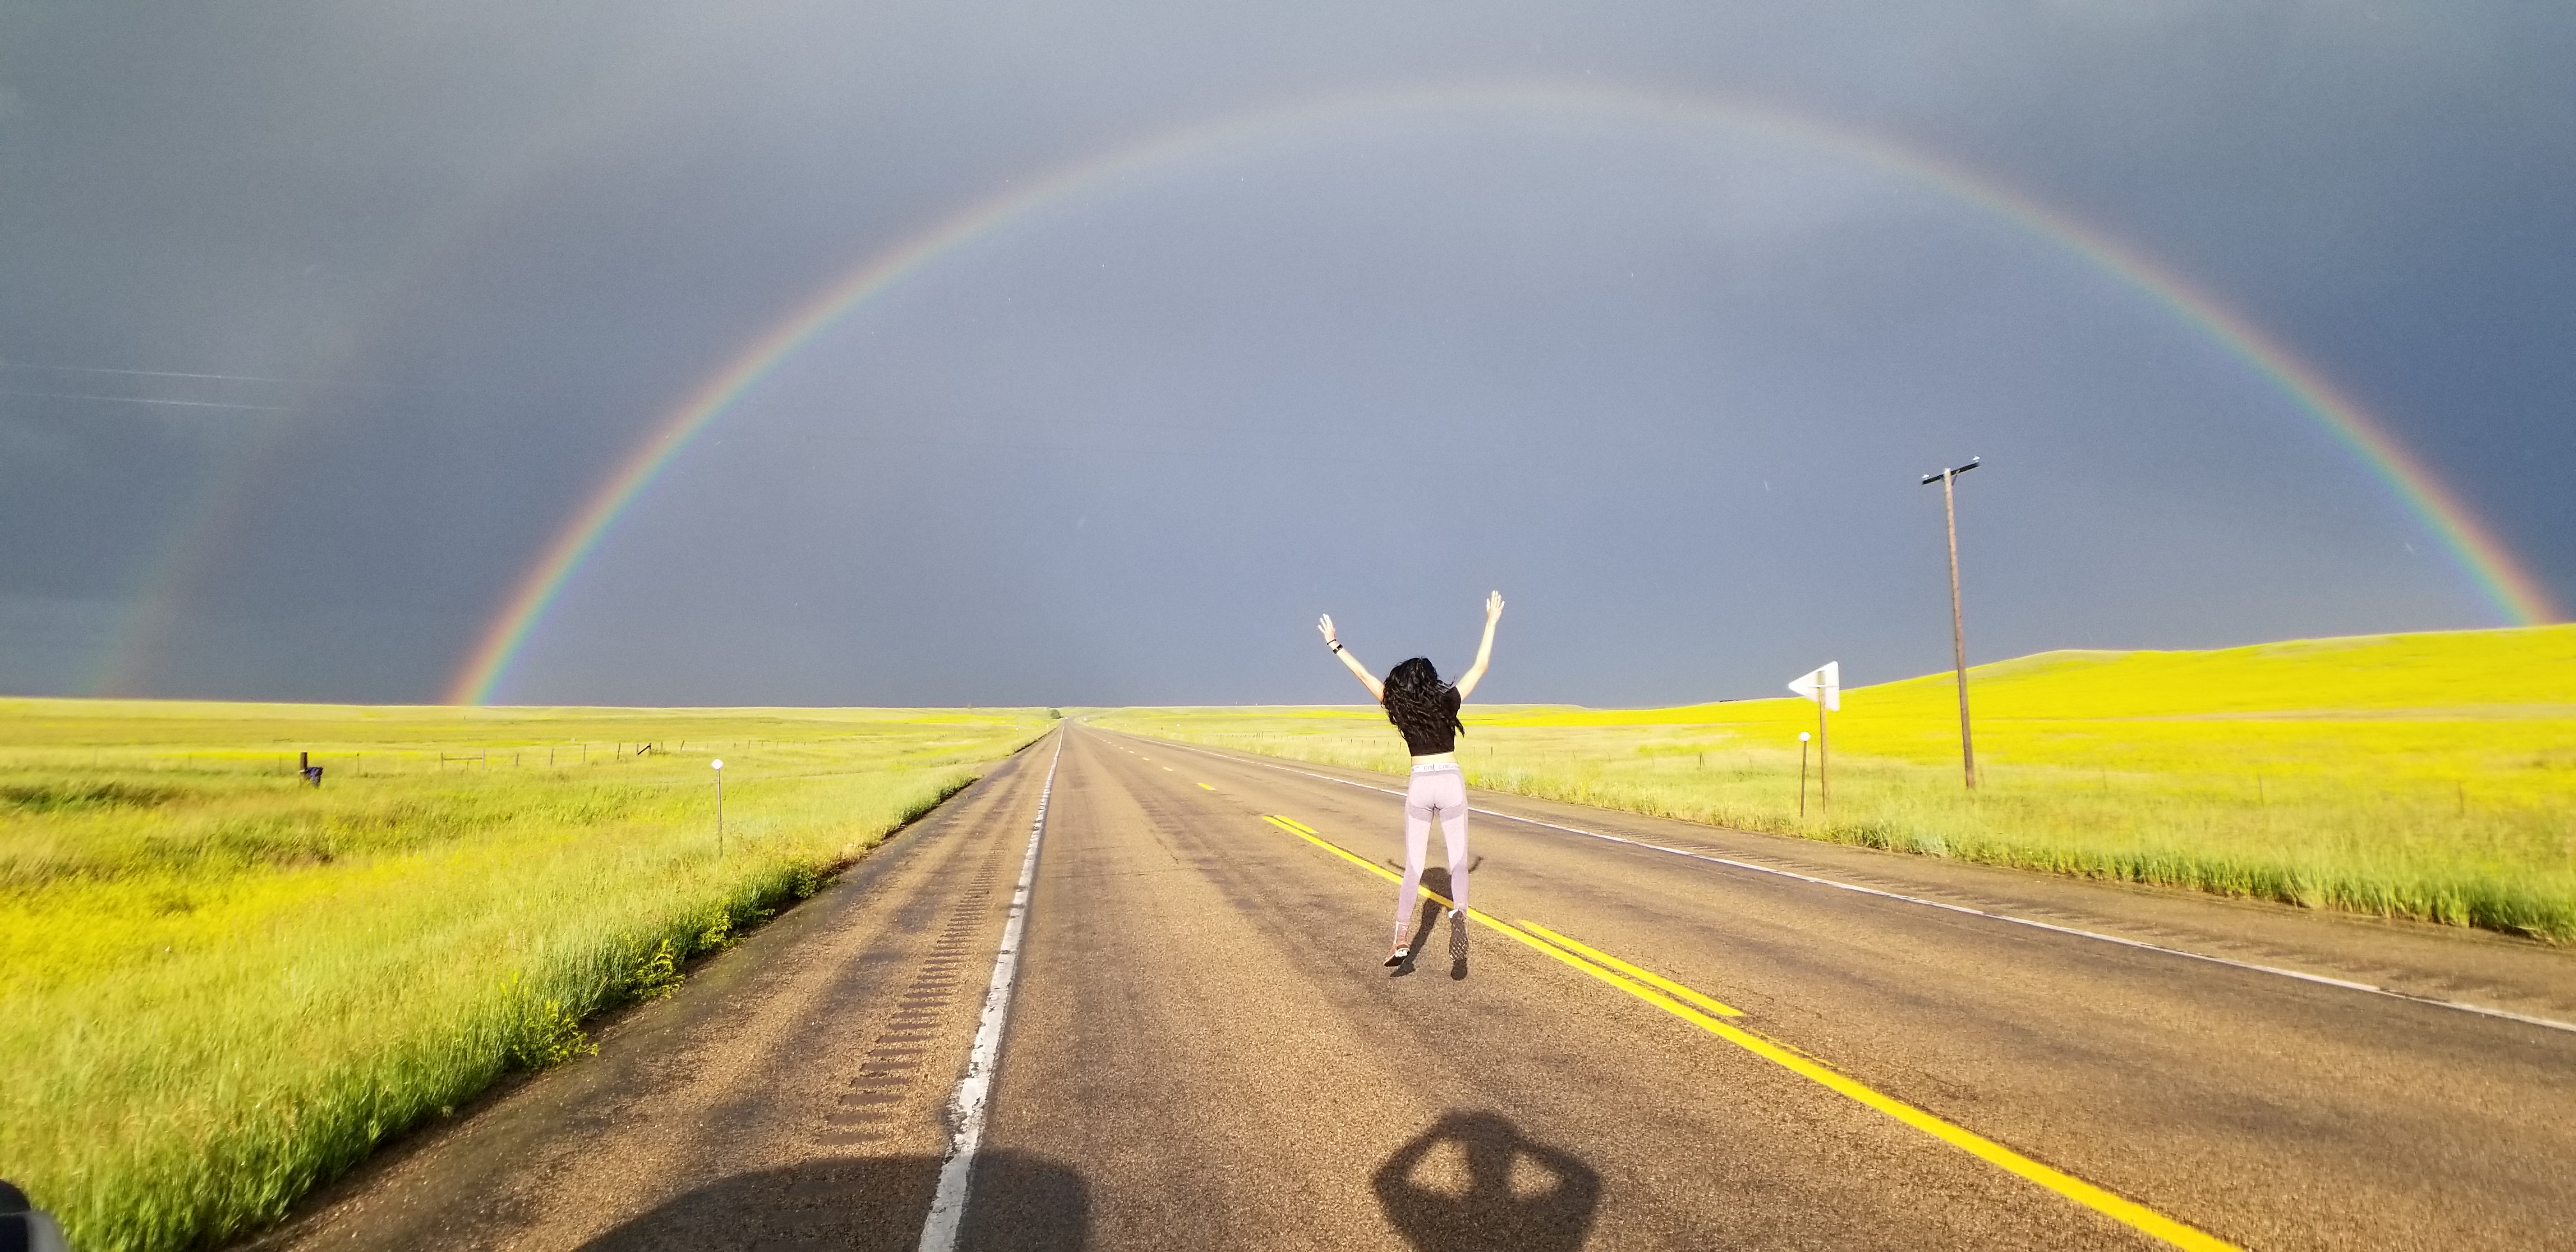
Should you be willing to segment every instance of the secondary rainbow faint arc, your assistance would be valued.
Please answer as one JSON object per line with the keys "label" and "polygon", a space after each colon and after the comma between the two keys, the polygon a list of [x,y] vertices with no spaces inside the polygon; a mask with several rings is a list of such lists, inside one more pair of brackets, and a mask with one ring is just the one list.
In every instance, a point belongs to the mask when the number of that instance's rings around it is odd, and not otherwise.
{"label": "secondary rainbow faint arc", "polygon": [[2521,625],[2555,620],[2556,610],[2544,589],[2458,497],[2353,400],[2249,321],[2184,279],[2054,208],[1883,140],[1792,114],[1695,97],[1542,84],[1469,86],[1423,91],[1334,96],[1215,119],[1099,156],[980,200],[889,250],[872,256],[771,325],[683,397],[617,465],[528,566],[451,683],[445,699],[454,704],[487,704],[550,605],[619,516],[692,439],[756,383],[838,319],[960,245],[1117,175],[1255,137],[1265,131],[1402,111],[1532,106],[1633,113],[1724,124],[1798,139],[1895,170],[2011,219],[2149,295],[2272,381],[2383,479],[2446,547],[2479,591],[2507,619]]}
{"label": "secondary rainbow faint arc", "polygon": [[1069,167],[1050,176],[994,194],[887,251],[870,257],[766,330],[692,390],[626,456],[542,550],[522,576],[450,686],[447,704],[485,704],[552,600],[617,517],[691,439],[752,385],[837,319],[952,248],[1103,176],[1196,148],[1227,128],[1228,119],[1175,132],[1150,143]]}

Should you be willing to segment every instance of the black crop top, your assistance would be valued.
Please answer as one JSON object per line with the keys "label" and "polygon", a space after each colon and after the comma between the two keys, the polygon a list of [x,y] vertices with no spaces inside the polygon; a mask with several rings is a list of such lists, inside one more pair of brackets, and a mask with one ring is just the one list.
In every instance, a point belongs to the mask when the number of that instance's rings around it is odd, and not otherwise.
{"label": "black crop top", "polygon": [[1442,702],[1444,713],[1435,735],[1424,737],[1398,723],[1398,730],[1404,734],[1410,756],[1420,756],[1454,752],[1456,728],[1456,716],[1463,702],[1454,684],[1443,689]]}

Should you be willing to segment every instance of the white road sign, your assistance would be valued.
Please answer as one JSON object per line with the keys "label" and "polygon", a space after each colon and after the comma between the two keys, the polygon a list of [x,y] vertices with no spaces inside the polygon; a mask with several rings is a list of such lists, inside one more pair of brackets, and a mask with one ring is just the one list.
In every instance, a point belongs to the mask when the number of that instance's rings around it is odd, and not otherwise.
{"label": "white road sign", "polygon": [[1787,687],[1795,693],[1812,701],[1821,701],[1829,711],[1839,711],[1840,683],[1838,662],[1829,662],[1821,667],[1790,682]]}

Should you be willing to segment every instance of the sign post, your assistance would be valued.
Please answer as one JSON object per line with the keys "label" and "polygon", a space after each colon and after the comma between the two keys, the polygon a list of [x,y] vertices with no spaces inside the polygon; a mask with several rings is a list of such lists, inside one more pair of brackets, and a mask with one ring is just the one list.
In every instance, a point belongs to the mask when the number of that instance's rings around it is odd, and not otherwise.
{"label": "sign post", "polygon": [[1950,589],[1953,608],[1954,654],[1959,705],[1964,778],[1967,789],[1974,790],[1977,785],[1969,712],[1955,516],[1954,478],[1981,464],[1981,458],[1973,458],[1964,465],[1922,477],[1921,486],[1938,481],[1943,485],[1948,539]]}
{"label": "sign post", "polygon": [[723,802],[722,777],[723,761],[719,758],[711,761],[711,767],[714,772],[715,786],[717,851],[720,860],[723,852]]}
{"label": "sign post", "polygon": [[1798,806],[1801,819],[1805,818],[1806,812],[1807,779],[1808,773],[1808,749],[1812,737],[1809,732],[1801,731],[1798,736],[1801,747],[1800,793]]}
{"label": "sign post", "polygon": [[1839,710],[1840,683],[1838,661],[1828,663],[1788,684],[1789,690],[1818,704],[1818,728],[1816,734],[1819,815],[1829,814],[1829,748],[1827,712]]}

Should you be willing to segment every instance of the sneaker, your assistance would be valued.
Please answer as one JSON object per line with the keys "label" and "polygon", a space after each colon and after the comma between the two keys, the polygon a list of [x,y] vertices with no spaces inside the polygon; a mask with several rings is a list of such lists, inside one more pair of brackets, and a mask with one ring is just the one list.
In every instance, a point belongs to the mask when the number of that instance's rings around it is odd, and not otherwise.
{"label": "sneaker", "polygon": [[1385,960],[1384,966],[1390,968],[1401,967],[1410,955],[1409,947],[1401,947],[1396,949],[1392,955]]}

